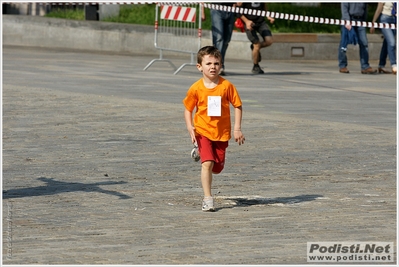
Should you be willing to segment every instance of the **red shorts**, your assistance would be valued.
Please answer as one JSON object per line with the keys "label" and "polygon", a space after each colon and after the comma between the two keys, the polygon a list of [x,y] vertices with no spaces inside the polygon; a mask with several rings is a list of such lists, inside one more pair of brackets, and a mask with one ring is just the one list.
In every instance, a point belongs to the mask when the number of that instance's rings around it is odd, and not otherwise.
{"label": "red shorts", "polygon": [[202,163],[206,161],[214,161],[214,165],[212,171],[214,173],[219,173],[223,170],[225,162],[225,157],[226,149],[228,146],[228,141],[212,141],[205,137],[197,134],[196,138],[198,146],[199,154],[200,154],[201,162]]}

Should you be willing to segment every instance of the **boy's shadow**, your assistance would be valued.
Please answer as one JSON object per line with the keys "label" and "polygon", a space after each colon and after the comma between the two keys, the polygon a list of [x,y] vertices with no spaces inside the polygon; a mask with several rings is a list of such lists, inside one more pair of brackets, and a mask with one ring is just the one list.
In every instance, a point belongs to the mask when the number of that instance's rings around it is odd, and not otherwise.
{"label": "boy's shadow", "polygon": [[226,204],[226,206],[222,207],[216,210],[218,210],[227,208],[242,207],[246,207],[256,205],[269,205],[280,204],[285,205],[294,204],[316,200],[318,198],[322,197],[322,195],[298,195],[300,196],[288,197],[266,198],[257,198],[235,197],[226,197],[222,199],[227,200],[228,200],[234,203],[230,204]]}
{"label": "boy's shadow", "polygon": [[17,189],[3,190],[3,199],[30,197],[52,195],[61,193],[82,191],[85,192],[97,192],[117,196],[121,199],[128,199],[132,197],[115,191],[105,190],[98,186],[104,185],[108,185],[123,184],[128,183],[123,181],[109,181],[84,184],[86,183],[68,182],[57,181],[53,178],[49,178],[41,177],[36,179],[46,183],[46,185],[34,187]]}

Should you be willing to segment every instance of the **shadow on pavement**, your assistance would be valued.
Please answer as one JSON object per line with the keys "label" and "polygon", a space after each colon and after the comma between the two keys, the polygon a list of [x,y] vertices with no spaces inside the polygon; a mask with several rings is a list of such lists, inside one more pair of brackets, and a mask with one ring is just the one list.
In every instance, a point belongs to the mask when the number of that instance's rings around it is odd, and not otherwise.
{"label": "shadow on pavement", "polygon": [[246,73],[230,72],[226,72],[226,75],[225,75],[221,77],[230,76],[256,76],[271,75],[275,76],[276,75],[308,75],[311,73],[305,72],[294,72],[290,71],[274,72],[268,72],[266,70],[264,74],[254,74],[250,72]]}
{"label": "shadow on pavement", "polygon": [[98,186],[106,185],[125,184],[128,182],[120,181],[109,181],[84,184],[86,183],[67,182],[57,181],[52,178],[41,177],[37,179],[46,183],[46,185],[28,188],[13,189],[7,190],[3,190],[3,199],[30,197],[49,195],[52,195],[62,193],[81,191],[86,192],[95,192],[107,194],[117,196],[121,199],[130,199],[131,197],[122,193],[117,192],[103,189]]}
{"label": "shadow on pavement", "polygon": [[219,209],[238,207],[236,206],[245,207],[256,205],[273,205],[278,204],[287,205],[300,203],[305,202],[313,201],[324,196],[320,195],[297,195],[299,196],[288,197],[266,198],[260,198],[238,197],[227,197],[222,199],[227,200],[228,200],[232,202],[232,206],[227,206]]}

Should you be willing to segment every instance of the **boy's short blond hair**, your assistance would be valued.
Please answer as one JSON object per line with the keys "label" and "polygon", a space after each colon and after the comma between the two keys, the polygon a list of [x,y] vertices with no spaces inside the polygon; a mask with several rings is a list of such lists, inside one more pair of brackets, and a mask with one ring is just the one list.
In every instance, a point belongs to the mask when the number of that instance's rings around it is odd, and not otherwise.
{"label": "boy's short blond hair", "polygon": [[200,64],[201,64],[204,56],[209,55],[210,55],[220,60],[221,60],[222,56],[221,53],[216,47],[212,46],[205,46],[200,49],[197,54],[197,63]]}

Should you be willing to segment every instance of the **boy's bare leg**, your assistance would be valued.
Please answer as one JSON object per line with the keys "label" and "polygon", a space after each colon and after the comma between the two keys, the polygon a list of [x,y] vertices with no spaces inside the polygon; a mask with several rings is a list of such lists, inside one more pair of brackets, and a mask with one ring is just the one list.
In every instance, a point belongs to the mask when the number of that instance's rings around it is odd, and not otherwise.
{"label": "boy's bare leg", "polygon": [[202,163],[201,177],[201,181],[205,197],[210,196],[211,196],[211,192],[212,176],[212,170],[214,163],[213,161],[206,161]]}

